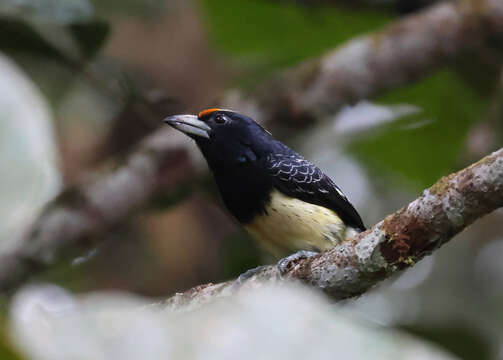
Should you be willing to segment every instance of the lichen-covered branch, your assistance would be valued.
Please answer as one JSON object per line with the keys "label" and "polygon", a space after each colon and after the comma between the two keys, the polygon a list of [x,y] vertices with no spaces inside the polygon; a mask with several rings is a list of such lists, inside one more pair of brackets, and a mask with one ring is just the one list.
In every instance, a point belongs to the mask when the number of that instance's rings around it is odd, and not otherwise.
{"label": "lichen-covered branch", "polygon": [[256,118],[264,122],[279,121],[294,123],[305,123],[333,113],[345,104],[372,97],[385,91],[409,83],[478,49],[483,49],[489,44],[503,41],[503,2],[499,0],[461,0],[442,2],[391,24],[380,31],[356,38],[326,54],[305,63],[281,74],[275,78],[262,84],[252,93],[233,93],[225,99],[225,105],[245,112],[244,108],[254,114]]}
{"label": "lichen-covered branch", "polygon": [[245,280],[235,280],[220,284],[209,284],[196,287],[186,292],[175,295],[163,304],[174,308],[189,309],[198,307],[216,298],[231,295],[243,287],[254,287],[273,281],[281,281],[285,278],[297,279],[323,290],[337,300],[360,295],[379,282],[397,271],[411,266],[447,242],[458,233],[477,219],[503,206],[503,148],[465,169],[441,179],[415,200],[366,231],[331,250],[311,258],[291,261],[285,274],[281,276],[276,266],[264,266],[253,276]]}
{"label": "lichen-covered branch", "polygon": [[139,145],[138,149],[129,156],[123,165],[106,175],[65,190],[44,209],[27,234],[16,243],[14,248],[0,250],[0,291],[5,291],[15,286],[36,270],[47,267],[67,253],[77,249],[85,249],[93,245],[95,241],[102,233],[126,218],[139,206],[146,203],[160,189],[167,191],[174,189],[183,181],[191,177],[193,173],[186,149],[182,146],[175,143],[167,128],[147,138]]}

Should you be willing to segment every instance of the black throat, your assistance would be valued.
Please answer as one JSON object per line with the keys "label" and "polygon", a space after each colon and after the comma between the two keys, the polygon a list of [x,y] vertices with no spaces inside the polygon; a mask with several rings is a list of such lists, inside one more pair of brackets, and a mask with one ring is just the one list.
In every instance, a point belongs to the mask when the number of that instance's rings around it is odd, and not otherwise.
{"label": "black throat", "polygon": [[213,169],[213,173],[223,201],[228,210],[236,217],[239,222],[245,224],[251,222],[255,216],[266,213],[266,206],[270,199],[270,195],[273,188],[272,182],[257,163],[245,163],[235,166]]}

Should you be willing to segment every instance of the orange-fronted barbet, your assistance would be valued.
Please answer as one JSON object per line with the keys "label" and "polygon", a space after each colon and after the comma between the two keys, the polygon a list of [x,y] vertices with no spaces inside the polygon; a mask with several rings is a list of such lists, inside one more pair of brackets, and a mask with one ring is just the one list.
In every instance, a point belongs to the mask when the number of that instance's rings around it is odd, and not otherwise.
{"label": "orange-fronted barbet", "polygon": [[249,117],[227,109],[212,108],[202,111],[197,115],[177,115],[168,117],[163,121],[194,139],[206,160],[213,174],[224,204],[229,211],[250,234],[268,251],[279,258],[295,252],[294,257],[304,257],[334,247],[350,236],[365,229],[364,225],[358,213],[338,186],[317,167],[290,148],[276,139],[259,124]]}

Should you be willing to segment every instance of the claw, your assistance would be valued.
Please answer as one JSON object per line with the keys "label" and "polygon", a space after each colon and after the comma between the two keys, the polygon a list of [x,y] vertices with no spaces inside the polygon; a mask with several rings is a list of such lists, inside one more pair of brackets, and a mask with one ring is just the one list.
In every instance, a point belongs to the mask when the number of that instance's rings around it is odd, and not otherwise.
{"label": "claw", "polygon": [[290,262],[298,260],[315,256],[319,254],[318,252],[312,251],[301,250],[278,261],[277,265],[279,272],[280,270],[281,275],[284,275],[287,271],[289,267]]}
{"label": "claw", "polygon": [[263,266],[259,266],[255,268],[251,269],[248,270],[240,275],[239,276],[235,281],[234,284],[234,286],[240,287],[246,281],[252,277],[256,274],[260,272],[263,268],[268,267],[264,265]]}

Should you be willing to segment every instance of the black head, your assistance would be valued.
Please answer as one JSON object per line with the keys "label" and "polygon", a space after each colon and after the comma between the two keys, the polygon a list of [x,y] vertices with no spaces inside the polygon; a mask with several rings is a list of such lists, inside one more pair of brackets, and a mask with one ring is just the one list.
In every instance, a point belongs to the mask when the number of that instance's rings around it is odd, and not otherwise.
{"label": "black head", "polygon": [[177,115],[168,117],[164,121],[175,128],[183,132],[195,140],[211,168],[215,169],[224,168],[234,165],[251,163],[282,145],[272,138],[271,134],[249,117],[230,110],[213,108],[202,111],[197,115]]}

